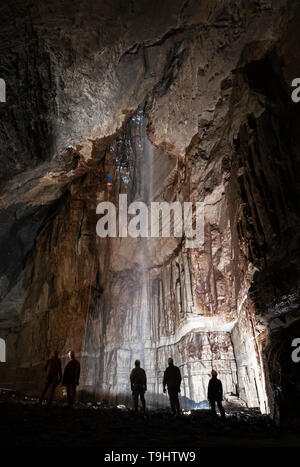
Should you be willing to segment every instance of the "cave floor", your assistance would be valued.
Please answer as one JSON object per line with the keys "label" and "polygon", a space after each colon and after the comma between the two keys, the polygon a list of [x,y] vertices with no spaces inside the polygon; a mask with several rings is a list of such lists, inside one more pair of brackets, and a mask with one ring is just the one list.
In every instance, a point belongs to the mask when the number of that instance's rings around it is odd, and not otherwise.
{"label": "cave floor", "polygon": [[204,447],[239,447],[243,446],[260,447],[300,446],[300,425],[288,425],[285,429],[276,427],[268,417],[250,411],[237,411],[230,413],[227,408],[227,420],[223,422],[219,419],[213,422],[207,410],[192,411],[190,415],[182,415],[176,418],[166,411],[149,411],[146,418],[129,410],[124,411],[117,408],[100,408],[96,410],[92,407],[80,405],[76,408],[70,409],[63,406],[41,407],[34,403],[11,403],[3,401],[0,404],[0,447],[98,447],[103,449],[118,448],[150,449],[183,448],[196,449]]}

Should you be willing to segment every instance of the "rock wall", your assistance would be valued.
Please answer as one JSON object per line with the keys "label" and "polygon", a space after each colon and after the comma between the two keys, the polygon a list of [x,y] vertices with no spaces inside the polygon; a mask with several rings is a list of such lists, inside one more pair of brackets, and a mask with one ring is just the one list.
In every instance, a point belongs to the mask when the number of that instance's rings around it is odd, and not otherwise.
{"label": "rock wall", "polygon": [[[122,1],[100,2],[86,5],[78,0],[70,8],[69,2],[3,2],[0,8],[6,25],[0,30],[1,76],[7,80],[8,104],[0,107],[1,168],[0,221],[1,260],[0,265],[0,334],[6,341],[8,363],[0,367],[1,384],[36,393],[43,378],[42,364],[55,347],[65,356],[71,346],[82,361],[81,390],[116,401],[128,401],[128,373],[136,357],[140,357],[149,377],[149,400],[153,405],[167,403],[158,394],[166,358],[171,354],[184,373],[183,402],[187,408],[205,400],[208,375],[214,365],[218,370],[227,393],[235,393],[250,406],[259,406],[264,413],[277,408],[274,387],[278,384],[277,339],[283,332],[286,342],[295,335],[299,302],[299,194],[297,178],[299,163],[298,111],[290,98],[290,83],[300,69],[294,41],[299,27],[299,8],[287,0],[251,2],[219,1],[132,2],[126,9]],[[117,203],[118,193],[127,193],[129,200],[202,201],[205,205],[205,247],[188,251],[184,238],[162,239],[100,239],[96,234],[96,205],[103,200]],[[109,191],[104,183],[108,172],[113,175],[113,188]],[[286,377],[283,349],[280,358],[282,374]]]}

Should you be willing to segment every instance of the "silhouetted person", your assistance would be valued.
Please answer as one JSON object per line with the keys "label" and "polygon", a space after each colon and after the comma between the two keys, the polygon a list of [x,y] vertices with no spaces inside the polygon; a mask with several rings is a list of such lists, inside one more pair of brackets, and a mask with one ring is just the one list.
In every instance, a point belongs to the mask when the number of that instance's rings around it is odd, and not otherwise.
{"label": "silhouetted person", "polygon": [[49,407],[52,403],[56,387],[60,382],[62,378],[62,374],[61,361],[58,357],[58,353],[59,352],[55,351],[53,356],[48,360],[45,366],[46,376],[46,382],[42,393],[40,397],[40,403],[41,405],[47,392],[50,386],[50,393],[48,401]]}
{"label": "silhouetted person", "polygon": [[219,409],[221,414],[222,419],[225,419],[225,413],[224,409],[222,405],[223,393],[222,383],[217,377],[217,372],[214,370],[212,370],[212,376],[209,382],[208,389],[208,399],[210,403],[211,407],[212,414],[215,418],[217,416],[216,412],[215,403],[217,403]]}
{"label": "silhouetted person", "polygon": [[130,378],[131,388],[133,396],[134,404],[134,409],[136,413],[138,410],[138,398],[140,397],[142,403],[144,415],[145,414],[146,408],[145,398],[144,395],[147,390],[147,378],[144,369],[140,368],[140,361],[136,359],[135,364],[135,368],[131,370]]}
{"label": "silhouetted person", "polygon": [[69,407],[72,407],[75,399],[76,393],[76,386],[79,385],[80,370],[80,366],[79,362],[75,358],[74,351],[69,351],[69,359],[66,363],[64,370],[63,381],[63,385],[65,385],[67,390],[67,398]]}
{"label": "silhouetted person", "polygon": [[175,366],[172,358],[170,357],[168,360],[168,365],[169,365],[166,369],[164,373],[163,384],[163,392],[166,393],[166,387],[167,385],[171,408],[172,412],[175,416],[175,413],[180,414],[180,407],[178,395],[180,391],[181,378],[181,374],[179,368]]}

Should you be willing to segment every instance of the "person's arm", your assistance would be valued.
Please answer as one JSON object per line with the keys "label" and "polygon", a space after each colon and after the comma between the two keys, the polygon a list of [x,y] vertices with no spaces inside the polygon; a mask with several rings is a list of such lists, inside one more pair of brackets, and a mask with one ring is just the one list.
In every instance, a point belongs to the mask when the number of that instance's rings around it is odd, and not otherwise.
{"label": "person's arm", "polygon": [[180,370],[178,367],[178,392],[180,392],[180,387],[182,379]]}
{"label": "person's arm", "polygon": [[145,380],[145,393],[147,390],[147,378],[146,373],[144,370]]}
{"label": "person's arm", "polygon": [[130,374],[130,382],[131,386],[131,390],[132,392],[134,387],[133,380],[134,374],[134,370],[132,370]]}
{"label": "person's arm", "polygon": [[76,385],[79,385],[80,373],[81,367],[80,369],[80,365],[78,362],[77,377]]}

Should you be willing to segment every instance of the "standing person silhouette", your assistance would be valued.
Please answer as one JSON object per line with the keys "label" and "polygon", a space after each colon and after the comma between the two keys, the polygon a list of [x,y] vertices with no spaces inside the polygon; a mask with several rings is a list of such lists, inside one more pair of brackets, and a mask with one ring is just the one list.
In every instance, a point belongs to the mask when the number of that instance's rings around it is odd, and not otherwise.
{"label": "standing person silhouette", "polygon": [[67,392],[68,406],[72,408],[76,395],[76,386],[79,385],[80,370],[80,366],[79,361],[75,359],[75,355],[74,351],[70,351],[68,355],[69,355],[69,360],[67,361],[64,369],[63,380],[62,385],[66,386]]}
{"label": "standing person silhouette", "polygon": [[147,379],[145,371],[140,366],[140,361],[136,359],[135,364],[135,368],[133,368],[130,374],[130,379],[131,387],[134,403],[134,409],[136,413],[138,410],[138,398],[140,397],[142,403],[143,411],[144,415],[146,411],[146,404],[144,395],[147,390]]}
{"label": "standing person silhouette", "polygon": [[211,410],[213,417],[217,417],[215,405],[216,402],[217,404],[219,409],[223,420],[227,417],[225,417],[225,412],[222,404],[223,394],[222,382],[217,378],[217,372],[213,369],[211,374],[212,376],[209,382],[208,389],[208,399],[210,403],[211,407]]}
{"label": "standing person silhouette", "polygon": [[178,395],[180,391],[181,378],[181,374],[179,368],[175,366],[172,358],[170,357],[168,360],[168,365],[169,365],[166,369],[164,373],[163,384],[163,392],[166,393],[166,385],[168,388],[168,392],[172,411],[173,415],[180,414],[180,407]]}
{"label": "standing person silhouette", "polygon": [[39,401],[41,405],[44,398],[50,386],[50,395],[48,401],[48,405],[49,407],[52,403],[56,387],[60,382],[62,378],[62,374],[61,361],[58,357],[58,351],[55,351],[53,355],[47,362],[45,366],[46,376],[46,380],[44,388]]}

